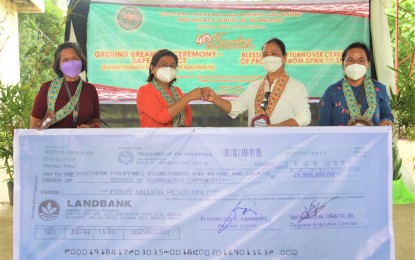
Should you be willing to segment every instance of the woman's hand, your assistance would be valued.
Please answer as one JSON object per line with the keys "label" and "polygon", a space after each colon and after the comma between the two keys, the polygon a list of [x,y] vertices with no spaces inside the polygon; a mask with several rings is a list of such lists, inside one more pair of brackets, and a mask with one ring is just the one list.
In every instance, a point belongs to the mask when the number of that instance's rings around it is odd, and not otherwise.
{"label": "woman's hand", "polygon": [[213,102],[216,96],[216,95],[215,91],[208,87],[204,87],[203,89],[202,87],[202,98],[204,101]]}
{"label": "woman's hand", "polygon": [[54,122],[54,116],[53,112],[49,111],[47,111],[45,115],[42,119],[37,119],[33,117],[31,117],[31,128],[37,128],[38,130],[45,129],[49,128]]}
{"label": "woman's hand", "polygon": [[229,113],[230,112],[232,108],[232,104],[227,100],[222,98],[216,94],[214,90],[208,87],[204,87],[203,89],[202,87],[202,99],[205,101],[211,102],[212,103],[219,107],[222,110],[227,113]]}
{"label": "woman's hand", "polygon": [[391,120],[387,119],[383,119],[380,123],[379,126],[393,126],[393,122]]}
{"label": "woman's hand", "polygon": [[78,125],[77,128],[98,128],[100,127],[99,120],[100,119],[92,119],[89,123],[85,124]]}
{"label": "woman's hand", "polygon": [[200,100],[201,98],[201,92],[202,94],[201,88],[196,88],[192,90],[185,95],[188,96],[190,100]]}

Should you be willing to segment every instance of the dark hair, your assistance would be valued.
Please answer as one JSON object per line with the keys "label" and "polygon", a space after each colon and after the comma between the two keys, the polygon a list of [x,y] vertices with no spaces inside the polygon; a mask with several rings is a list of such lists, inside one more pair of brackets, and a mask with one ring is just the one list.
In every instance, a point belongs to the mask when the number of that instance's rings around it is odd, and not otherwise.
{"label": "dark hair", "polygon": [[77,43],[73,42],[64,42],[58,46],[55,52],[54,61],[52,66],[54,71],[59,77],[63,77],[63,74],[60,68],[61,53],[63,49],[67,49],[70,48],[74,49],[77,54],[81,60],[82,62],[82,72],[86,70],[87,65],[87,61],[85,56],[81,48]]}
{"label": "dark hair", "polygon": [[269,40],[262,46],[262,50],[264,49],[265,45],[271,43],[276,43],[274,44],[278,45],[282,52],[282,55],[285,56],[286,54],[286,48],[284,42],[277,38],[273,38]]}
{"label": "dark hair", "polygon": [[[147,80],[147,82],[152,82],[154,78],[154,76],[151,72],[151,65],[155,68],[157,64],[160,59],[165,56],[169,56],[173,57],[177,65],[178,65],[178,58],[176,54],[171,51],[167,49],[162,49],[155,52],[152,57],[149,69],[149,74]],[[171,81],[170,84],[176,81],[176,79],[175,79]]]}
{"label": "dark hair", "polygon": [[367,58],[368,61],[371,61],[371,53],[369,49],[365,43],[361,42],[355,42],[347,46],[344,50],[342,54],[342,62],[344,62],[346,58],[347,54],[347,53],[350,49],[357,48],[363,49],[365,51]]}

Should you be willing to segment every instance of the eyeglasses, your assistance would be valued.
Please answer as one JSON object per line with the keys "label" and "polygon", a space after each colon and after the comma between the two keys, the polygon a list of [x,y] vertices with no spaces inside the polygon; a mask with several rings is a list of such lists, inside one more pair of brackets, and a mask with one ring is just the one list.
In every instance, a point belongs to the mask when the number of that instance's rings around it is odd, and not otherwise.
{"label": "eyeglasses", "polygon": [[264,95],[262,103],[261,102],[260,106],[263,110],[267,110],[266,109],[268,105],[268,99],[270,95],[271,92],[269,91],[265,92],[264,91]]}
{"label": "eyeglasses", "polygon": [[351,64],[357,64],[355,63],[363,65],[366,64],[367,60],[363,58],[360,59],[355,60],[353,59],[347,59],[346,58],[345,63],[350,65]]}
{"label": "eyeglasses", "polygon": [[175,64],[169,64],[171,65],[165,64],[159,64],[155,66],[157,67],[164,68],[169,67],[173,69],[177,69],[179,66]]}

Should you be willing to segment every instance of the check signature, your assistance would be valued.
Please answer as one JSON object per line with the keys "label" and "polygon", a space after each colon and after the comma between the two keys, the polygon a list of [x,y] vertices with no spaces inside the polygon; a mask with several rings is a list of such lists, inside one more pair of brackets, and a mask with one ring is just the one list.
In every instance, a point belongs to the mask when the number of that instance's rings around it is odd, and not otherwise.
{"label": "check signature", "polygon": [[315,218],[317,215],[317,213],[324,209],[327,204],[335,199],[339,198],[338,197],[337,195],[326,202],[320,205],[320,203],[314,204],[315,202],[315,200],[312,201],[308,208],[306,206],[300,217],[300,220],[296,223],[299,223],[303,221],[304,219],[308,219]]}
{"label": "check signature", "polygon": [[240,207],[241,201],[239,201],[237,205],[233,208],[229,215],[224,222],[220,227],[218,231],[218,233],[220,233],[228,228],[229,225],[233,222],[235,217],[237,217],[238,213],[242,213],[242,215],[245,215],[249,213],[255,215],[259,214],[257,212],[249,208],[244,207]]}

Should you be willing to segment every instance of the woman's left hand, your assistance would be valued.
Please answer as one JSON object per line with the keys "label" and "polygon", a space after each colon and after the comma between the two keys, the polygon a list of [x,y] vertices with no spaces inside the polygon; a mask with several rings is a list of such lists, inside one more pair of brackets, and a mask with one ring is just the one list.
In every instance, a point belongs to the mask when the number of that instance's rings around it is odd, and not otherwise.
{"label": "woman's left hand", "polygon": [[380,123],[379,126],[393,126],[393,122],[391,120],[387,119],[383,119]]}

